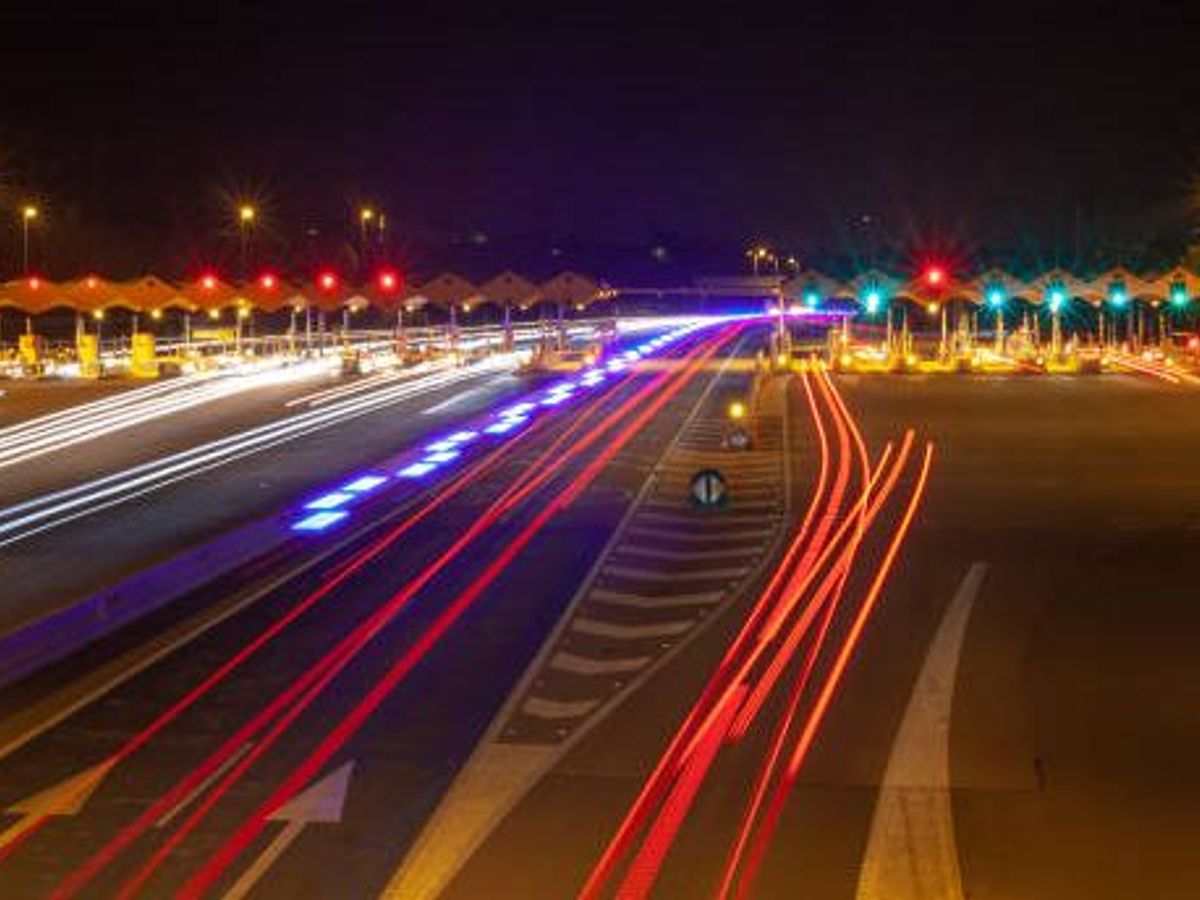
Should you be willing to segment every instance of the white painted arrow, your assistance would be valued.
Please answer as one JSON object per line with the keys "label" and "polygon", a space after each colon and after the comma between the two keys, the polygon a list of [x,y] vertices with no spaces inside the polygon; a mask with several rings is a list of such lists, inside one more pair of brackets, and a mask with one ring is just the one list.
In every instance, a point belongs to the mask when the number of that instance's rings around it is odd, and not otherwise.
{"label": "white painted arrow", "polygon": [[962,900],[965,896],[959,864],[951,795],[949,737],[957,672],[968,623],[988,566],[976,562],[968,570],[944,614],[929,649],[894,741],[879,792],[855,896],[856,900]]}
{"label": "white painted arrow", "polygon": [[72,816],[78,813],[114,765],[116,760],[107,760],[8,807],[4,812],[20,815],[20,819],[0,833],[0,854],[8,846],[16,842],[54,816]]}
{"label": "white painted arrow", "polygon": [[340,823],[354,763],[352,759],[310,786],[268,817],[275,821],[282,821],[287,824],[263,850],[224,896],[222,900],[240,900],[248,894],[277,860],[311,823]]}

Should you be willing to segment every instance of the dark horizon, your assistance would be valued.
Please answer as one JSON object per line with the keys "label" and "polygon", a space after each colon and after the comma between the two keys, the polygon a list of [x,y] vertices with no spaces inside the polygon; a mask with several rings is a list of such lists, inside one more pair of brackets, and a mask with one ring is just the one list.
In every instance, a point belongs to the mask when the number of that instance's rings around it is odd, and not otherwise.
{"label": "dark horizon", "polygon": [[14,212],[2,219],[0,258],[8,275],[19,266],[17,205],[33,196],[46,211],[34,234],[33,261],[48,274],[64,276],[90,269],[126,274],[150,268],[182,273],[238,259],[232,204],[246,196],[260,207],[256,257],[352,263],[354,210],[363,202],[387,210],[392,257],[415,265],[465,255],[485,241],[525,256],[565,246],[732,250],[758,239],[808,260],[863,256],[882,246],[969,260],[1012,252],[1067,263],[1100,250],[1136,262],[1148,248],[1186,244],[1194,219],[1200,124],[1184,111],[1198,84],[1179,14],[1146,7],[958,10],[884,7],[743,11],[707,19],[685,10],[596,10],[529,6],[512,11],[358,4],[335,19],[268,3],[250,14],[208,7],[204,13],[128,3],[114,12],[67,12],[48,5],[14,10],[0,110],[0,201]]}

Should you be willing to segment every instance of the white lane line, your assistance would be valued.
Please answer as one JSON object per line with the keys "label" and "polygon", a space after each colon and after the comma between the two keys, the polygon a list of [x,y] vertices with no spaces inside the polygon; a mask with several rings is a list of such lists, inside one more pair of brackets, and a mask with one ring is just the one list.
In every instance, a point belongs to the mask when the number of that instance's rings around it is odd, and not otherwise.
{"label": "white lane line", "polygon": [[601,637],[630,640],[653,638],[670,637],[685,633],[696,624],[695,620],[673,621],[657,623],[633,625],[609,622],[578,615],[571,623],[570,630],[578,633]]}
{"label": "white lane line", "polygon": [[744,546],[734,547],[724,547],[713,550],[688,550],[684,551],[668,550],[638,545],[629,545],[618,548],[618,553],[653,559],[673,561],[696,561],[721,559],[756,557],[762,553],[762,547],[755,545],[748,549]]}
{"label": "white lane line", "polygon": [[892,748],[877,801],[856,892],[856,900],[961,900],[964,896],[955,837],[950,789],[949,733],[956,674],[968,622],[987,568],[985,563],[972,564],[943,615],[915,685]]}
{"label": "white lane line", "polygon": [[477,372],[463,369],[459,374],[432,377],[375,392],[366,398],[305,413],[264,426],[260,426],[109,475],[41,496],[0,510],[0,547],[4,546],[118,504],[244,457],[379,410],[415,395],[436,389],[454,381],[477,377]]}
{"label": "white lane line", "polygon": [[504,378],[495,378],[481,386],[463,391],[422,411],[422,415],[432,415],[452,408],[459,405],[472,397],[487,391],[491,386],[504,380]]}
{"label": "white lane line", "polygon": [[703,605],[710,605],[720,601],[725,595],[725,591],[715,591],[662,595],[640,595],[600,588],[594,588],[589,595],[588,600],[609,605],[641,609],[653,609]]}
{"label": "white lane line", "polygon": [[759,515],[749,515],[721,513],[712,514],[708,513],[682,514],[644,512],[638,516],[639,521],[647,521],[671,524],[679,524],[691,527],[702,526],[713,526],[720,527],[731,523],[740,524],[751,524],[760,523],[763,517]]}
{"label": "white lane line", "polygon": [[635,579],[640,581],[672,583],[678,581],[709,580],[719,580],[744,577],[750,570],[750,566],[740,566],[711,569],[695,569],[679,571],[665,571],[613,564],[605,566],[602,570],[602,575]]}
{"label": "white lane line", "polygon": [[254,742],[247,742],[240,747],[219,766],[190,791],[170,809],[154,822],[155,827],[160,828],[168,826],[179,814],[212,786],[248,752]]}
{"label": "white lane line", "polygon": [[522,710],[525,714],[544,719],[556,719],[577,718],[585,715],[600,703],[601,699],[589,699],[577,701],[558,701],[530,695],[523,704]]}
{"label": "white lane line", "polygon": [[729,531],[713,534],[697,534],[682,530],[635,526],[628,528],[628,534],[693,543],[703,543],[717,541],[724,543],[731,540],[756,540],[768,538],[775,534],[774,528]]}
{"label": "white lane line", "polygon": [[559,651],[550,659],[549,668],[584,675],[617,674],[636,672],[652,662],[653,658],[648,656],[620,658],[600,659],[582,656],[565,651]]}

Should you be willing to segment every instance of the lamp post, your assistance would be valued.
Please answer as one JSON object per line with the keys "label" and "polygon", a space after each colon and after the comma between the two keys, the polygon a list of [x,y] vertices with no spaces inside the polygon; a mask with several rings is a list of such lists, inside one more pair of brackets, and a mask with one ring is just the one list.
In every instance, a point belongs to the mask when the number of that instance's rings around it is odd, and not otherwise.
{"label": "lamp post", "polygon": [[363,207],[359,210],[360,250],[360,266],[365,267],[367,263],[368,247],[368,234],[371,223],[376,220],[377,212],[371,207]]}
{"label": "lamp post", "polygon": [[238,207],[238,223],[240,239],[241,273],[243,279],[247,277],[248,271],[248,257],[251,232],[257,219],[257,210],[252,204],[244,203]]}
{"label": "lamp post", "polygon": [[31,204],[27,204],[21,210],[22,231],[23,239],[22,270],[24,275],[29,273],[29,234],[30,224],[39,217],[39,209],[35,206]]}
{"label": "lamp post", "polygon": [[757,277],[760,273],[760,265],[764,262],[772,258],[770,250],[765,247],[759,246],[747,251],[747,256],[751,259],[753,274]]}

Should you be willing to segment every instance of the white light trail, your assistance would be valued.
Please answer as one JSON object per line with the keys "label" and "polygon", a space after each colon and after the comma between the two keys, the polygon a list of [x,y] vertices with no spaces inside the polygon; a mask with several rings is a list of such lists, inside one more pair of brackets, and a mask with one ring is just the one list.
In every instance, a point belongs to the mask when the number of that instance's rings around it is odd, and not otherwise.
{"label": "white light trail", "polygon": [[275,368],[239,375],[220,374],[195,376],[141,388],[44,416],[0,430],[0,469],[15,465],[122,430],[144,424],[158,418],[187,410],[217,400],[263,387],[316,376],[328,370],[328,364],[307,364],[283,368]]}
{"label": "white light trail", "polygon": [[407,399],[425,394],[515,365],[514,356],[493,356],[472,366],[433,373],[398,385],[386,385],[366,396],[352,397],[215,440],[64,489],[45,494],[0,510],[0,548],[242,458],[365,415]]}

